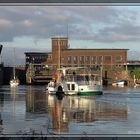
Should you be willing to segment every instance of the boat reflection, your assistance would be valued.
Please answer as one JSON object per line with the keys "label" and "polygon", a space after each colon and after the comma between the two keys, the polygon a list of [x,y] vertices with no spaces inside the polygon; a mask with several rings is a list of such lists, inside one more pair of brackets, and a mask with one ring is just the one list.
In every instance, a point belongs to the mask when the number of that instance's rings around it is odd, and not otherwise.
{"label": "boat reflection", "polygon": [[57,133],[61,132],[62,133],[68,132],[69,130],[69,125],[71,122],[78,123],[93,123],[96,121],[125,121],[127,118],[128,113],[127,112],[127,106],[125,105],[119,105],[111,103],[106,103],[99,100],[94,96],[64,96],[61,100],[59,99],[54,95],[49,95],[45,93],[38,93],[33,90],[30,89],[26,96],[26,110],[29,112],[46,112],[51,118],[50,120],[52,124],[52,131]]}
{"label": "boat reflection", "polygon": [[18,95],[19,97],[18,92],[18,87],[14,87],[10,88],[10,96],[12,111],[11,109],[12,113],[11,119],[16,120],[17,115],[17,111],[18,105],[17,107]]}

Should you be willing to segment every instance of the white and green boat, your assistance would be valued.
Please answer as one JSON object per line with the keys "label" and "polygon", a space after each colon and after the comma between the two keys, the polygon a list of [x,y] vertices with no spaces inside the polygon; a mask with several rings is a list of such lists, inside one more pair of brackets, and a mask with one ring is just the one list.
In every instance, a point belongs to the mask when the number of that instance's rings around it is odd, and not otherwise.
{"label": "white and green boat", "polygon": [[58,70],[61,72],[62,72],[61,77],[57,83],[57,86],[55,87],[56,91],[57,94],[62,93],[66,94],[67,95],[99,95],[103,94],[102,85],[101,77],[100,76],[96,74],[92,74],[90,70],[86,68],[80,67],[70,67],[66,68],[62,68]]}

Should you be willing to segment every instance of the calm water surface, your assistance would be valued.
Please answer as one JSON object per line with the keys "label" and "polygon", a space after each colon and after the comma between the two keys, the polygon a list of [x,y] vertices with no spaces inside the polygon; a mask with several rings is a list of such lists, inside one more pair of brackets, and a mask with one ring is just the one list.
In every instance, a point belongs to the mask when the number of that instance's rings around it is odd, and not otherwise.
{"label": "calm water surface", "polygon": [[14,90],[8,86],[1,86],[0,89],[0,134],[12,135],[15,134],[49,134],[140,134],[140,88],[104,88],[104,95],[92,96],[64,96],[63,98],[59,98],[54,95],[48,95],[45,91],[45,86],[20,86]]}

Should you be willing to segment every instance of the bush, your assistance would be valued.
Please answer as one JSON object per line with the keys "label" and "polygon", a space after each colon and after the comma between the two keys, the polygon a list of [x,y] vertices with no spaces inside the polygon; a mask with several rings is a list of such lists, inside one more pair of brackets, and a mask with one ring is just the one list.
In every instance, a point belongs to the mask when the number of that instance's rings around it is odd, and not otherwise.
{"label": "bush", "polygon": [[140,79],[140,70],[133,70],[132,73],[132,79],[134,76],[134,74],[136,79]]}

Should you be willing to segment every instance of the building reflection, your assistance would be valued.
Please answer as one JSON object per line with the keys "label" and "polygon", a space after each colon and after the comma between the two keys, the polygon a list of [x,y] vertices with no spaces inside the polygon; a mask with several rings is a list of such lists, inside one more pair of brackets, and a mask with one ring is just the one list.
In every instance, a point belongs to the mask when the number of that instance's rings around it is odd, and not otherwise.
{"label": "building reflection", "polygon": [[26,97],[26,111],[29,112],[33,112],[31,113],[35,112],[33,113],[38,112],[43,113],[47,112],[48,108],[47,106],[47,102],[46,98],[47,94],[42,92],[43,91],[37,90],[32,88],[32,86],[29,86],[27,90]]}
{"label": "building reflection", "polygon": [[66,106],[62,103],[64,103],[64,100],[61,100],[55,99],[54,106],[52,108],[52,125],[54,130],[58,132],[63,132],[61,131],[66,132],[68,132],[68,122],[69,122],[68,118],[69,114],[68,114],[69,112],[65,110],[64,106]]}
{"label": "building reflection", "polygon": [[84,123],[88,123],[92,122],[93,123],[96,121],[119,121],[126,120],[128,115],[127,110],[127,106],[125,105],[119,105],[111,103],[106,103],[101,101],[97,101],[95,96],[85,96],[87,97],[81,96],[63,96],[65,97],[61,100],[57,100],[59,99],[54,95],[48,95],[47,93],[43,93],[36,90],[32,89],[32,87],[29,87],[26,96],[26,111],[32,113],[36,112],[49,114],[45,116],[50,116],[50,120],[52,128],[52,131],[57,133],[62,132],[64,133],[69,131],[69,124],[72,122],[79,123],[83,122]]}
{"label": "building reflection", "polygon": [[120,106],[107,103],[104,103],[96,101],[95,97],[91,99],[90,96],[86,97],[86,98],[82,96],[66,96],[62,99],[64,100],[59,100],[54,96],[48,96],[48,106],[50,106],[50,112],[52,116],[52,122],[53,130],[56,132],[67,132],[69,127],[69,123],[72,122],[80,123],[81,122],[87,123],[91,122],[100,121],[111,121],[126,120],[127,118],[127,106]]}

